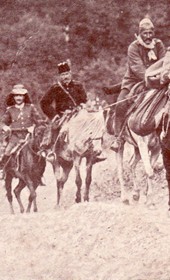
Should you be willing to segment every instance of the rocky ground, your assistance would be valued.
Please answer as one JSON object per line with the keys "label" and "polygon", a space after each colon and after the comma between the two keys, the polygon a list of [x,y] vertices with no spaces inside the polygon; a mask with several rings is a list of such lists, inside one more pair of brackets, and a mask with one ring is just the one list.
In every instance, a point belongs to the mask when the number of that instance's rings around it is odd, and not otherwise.
{"label": "rocky ground", "polygon": [[[44,175],[46,186],[40,186],[37,191],[39,213],[20,214],[18,206],[14,198],[15,215],[10,215],[3,182],[0,183],[0,222],[1,226],[0,235],[0,279],[5,280],[170,280],[170,252],[169,248],[170,234],[170,219],[167,214],[168,195],[164,171],[155,174],[154,181],[156,209],[152,210],[147,208],[142,199],[137,204],[123,205],[120,200],[120,188],[116,173],[116,160],[113,152],[109,152],[107,161],[94,165],[93,180],[90,193],[90,203],[74,204],[75,193],[74,172],[72,172],[63,192],[62,204],[59,209],[55,209],[56,197],[56,190],[54,178],[50,164],[48,164]],[[138,180],[142,190],[147,185],[142,163],[138,167]],[[131,189],[131,179],[128,160],[125,165],[125,175],[129,192]],[[28,192],[25,188],[21,197],[26,205]],[[82,174],[84,167],[84,162],[82,166]]]}

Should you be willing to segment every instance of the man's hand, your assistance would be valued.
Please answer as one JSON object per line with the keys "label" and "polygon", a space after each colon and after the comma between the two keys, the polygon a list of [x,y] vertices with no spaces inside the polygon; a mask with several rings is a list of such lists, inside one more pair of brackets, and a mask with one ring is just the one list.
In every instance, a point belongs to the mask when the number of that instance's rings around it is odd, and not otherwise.
{"label": "man's hand", "polygon": [[11,132],[11,128],[9,126],[5,125],[2,127],[2,129],[5,133],[10,132]]}
{"label": "man's hand", "polygon": [[27,128],[28,132],[31,134],[33,134],[34,128],[34,126],[31,126]]}

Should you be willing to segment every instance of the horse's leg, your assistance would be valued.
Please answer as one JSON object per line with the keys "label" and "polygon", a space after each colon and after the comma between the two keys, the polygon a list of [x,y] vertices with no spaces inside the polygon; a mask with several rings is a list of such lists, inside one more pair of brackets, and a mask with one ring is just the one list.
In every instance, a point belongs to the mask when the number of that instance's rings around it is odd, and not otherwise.
{"label": "horse's leg", "polygon": [[22,190],[26,185],[25,182],[20,179],[19,178],[19,182],[17,186],[15,187],[14,192],[15,195],[17,200],[20,207],[20,212],[23,213],[24,211],[24,207],[21,201],[20,194]]}
{"label": "horse's leg", "polygon": [[12,194],[11,189],[12,191],[12,178],[13,178],[11,174],[7,172],[6,171],[5,186],[7,193],[6,193],[8,201],[10,205],[10,210],[11,214],[14,214],[13,203],[12,205],[13,199]]}
{"label": "horse's leg", "polygon": [[81,191],[82,181],[80,173],[80,168],[81,160],[82,158],[78,155],[75,156],[74,164],[76,176],[76,178],[75,182],[77,187],[76,198],[75,200],[77,204],[78,203],[81,202]]}
{"label": "horse's leg", "polygon": [[[37,202],[36,198],[36,196],[32,202],[33,204],[33,210],[34,212],[38,212]],[[34,186],[35,192],[39,184],[39,182],[38,182],[34,184]]]}
{"label": "horse's leg", "polygon": [[170,212],[170,150],[169,150],[163,146],[162,147],[162,153],[163,161],[166,173],[166,178],[168,185],[168,205],[169,207],[168,212]]}
{"label": "horse's leg", "polygon": [[124,144],[122,144],[118,152],[119,153],[116,153],[117,160],[117,164],[118,178],[120,183],[121,189],[121,199],[123,203],[128,204],[129,204],[129,199],[126,189],[125,182],[123,176],[123,156],[124,148]]}
{"label": "horse's leg", "polygon": [[147,186],[145,196],[146,194],[146,202],[149,206],[153,206],[155,205],[153,199],[153,183],[152,181],[154,173],[153,169],[151,165],[151,161],[150,159],[149,152],[148,143],[145,142],[144,138],[140,137],[138,139],[138,145],[140,152],[141,158],[143,162],[145,170],[147,177]]}
{"label": "horse's leg", "polygon": [[133,156],[130,161],[130,165],[132,174],[133,184],[133,188],[132,197],[134,201],[138,201],[140,197],[140,191],[139,184],[136,183],[136,166],[139,161],[140,161],[141,157],[139,151],[140,150],[136,147],[134,147],[134,152]]}
{"label": "horse's leg", "polygon": [[61,176],[58,180],[57,178],[57,205],[59,205],[61,199],[62,193],[62,191],[64,187],[64,185],[68,179],[68,177],[73,166],[73,162],[66,162],[66,161],[61,163],[62,167]]}
{"label": "horse's leg", "polygon": [[168,180],[168,205],[169,207],[168,210],[170,216],[170,180]]}
{"label": "horse's leg", "polygon": [[57,205],[55,206],[58,206],[60,202],[60,198],[62,190],[60,188],[60,182],[59,184],[60,178],[60,168],[61,170],[60,165],[58,161],[59,160],[55,160],[52,164],[52,166],[55,178],[57,190]]}
{"label": "horse's leg", "polygon": [[85,186],[84,201],[89,201],[89,191],[92,179],[92,166],[93,166],[92,162],[92,158],[91,156],[87,158],[86,167],[86,175]]}
{"label": "horse's leg", "polygon": [[34,186],[34,185],[31,179],[27,176],[27,178],[26,183],[29,189],[30,193],[28,201],[28,204],[26,212],[29,213],[30,211],[33,200],[36,199],[36,192]]}
{"label": "horse's leg", "polygon": [[163,165],[159,166],[157,165],[157,161],[159,157],[160,153],[160,144],[158,144],[154,145],[151,149],[151,164],[152,168],[156,171],[161,170],[163,169]]}

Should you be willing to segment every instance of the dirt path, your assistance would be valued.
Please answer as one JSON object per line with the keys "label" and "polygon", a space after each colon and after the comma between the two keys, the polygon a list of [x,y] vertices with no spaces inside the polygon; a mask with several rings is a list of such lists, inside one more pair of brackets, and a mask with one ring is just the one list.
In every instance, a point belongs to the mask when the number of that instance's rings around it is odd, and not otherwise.
{"label": "dirt path", "polygon": [[[115,177],[114,168],[110,165],[113,155],[110,155],[110,160],[105,163],[96,165],[93,174],[93,180],[90,197],[91,201],[88,203],[83,203],[76,205],[74,202],[75,191],[74,180],[74,174],[72,173],[68,183],[65,188],[62,201],[62,206],[59,210],[54,209],[56,198],[56,192],[54,178],[51,168],[49,164],[45,174],[46,186],[39,187],[38,192],[38,199],[39,213],[25,214],[21,215],[18,210],[18,207],[14,199],[14,204],[16,212],[13,216],[9,215],[9,208],[5,196],[5,192],[1,182],[0,197],[0,222],[1,226],[0,235],[0,279],[5,280],[170,280],[170,252],[169,248],[170,234],[170,218],[167,217],[167,190],[165,187],[164,173],[159,174],[155,179],[156,198],[157,198],[156,210],[150,210],[141,202],[136,205],[125,206],[119,201],[120,190]],[[144,178],[141,170],[139,166],[141,186],[144,184]],[[22,196],[26,203],[28,193],[25,189]]]}

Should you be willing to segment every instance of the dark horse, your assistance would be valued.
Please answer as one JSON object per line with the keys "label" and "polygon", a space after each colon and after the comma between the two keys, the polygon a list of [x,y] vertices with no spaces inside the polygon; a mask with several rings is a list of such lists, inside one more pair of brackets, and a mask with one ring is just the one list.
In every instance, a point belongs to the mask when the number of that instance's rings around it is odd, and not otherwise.
{"label": "dark horse", "polygon": [[169,196],[168,200],[168,204],[169,208],[168,211],[170,214],[170,140],[169,142],[170,136],[170,99],[169,97],[165,111],[162,117],[162,121],[160,124],[158,133],[160,134],[160,140],[162,153],[163,161],[166,173],[166,178],[168,185],[168,192],[169,192],[168,196]]}
{"label": "dark horse", "polygon": [[36,195],[36,190],[41,181],[41,178],[44,172],[46,164],[45,159],[41,156],[37,154],[39,150],[40,145],[43,135],[45,129],[45,125],[39,125],[34,128],[34,131],[32,135],[28,135],[29,137],[17,151],[11,155],[5,167],[5,186],[7,193],[7,198],[9,202],[10,206],[11,213],[14,214],[13,203],[12,204],[13,199],[12,194],[12,181],[14,177],[19,179],[18,183],[14,190],[15,195],[20,207],[20,212],[23,213],[24,211],[24,207],[21,201],[20,195],[23,188],[27,186],[30,192],[28,205],[26,212],[30,212],[31,206],[33,201],[34,207],[34,212],[37,212]]}

